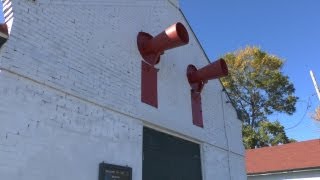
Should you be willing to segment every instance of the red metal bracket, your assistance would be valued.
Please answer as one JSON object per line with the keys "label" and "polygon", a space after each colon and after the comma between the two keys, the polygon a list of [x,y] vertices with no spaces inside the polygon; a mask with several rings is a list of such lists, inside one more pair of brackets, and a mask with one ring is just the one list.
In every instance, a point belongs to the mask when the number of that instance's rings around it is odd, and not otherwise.
{"label": "red metal bracket", "polygon": [[158,107],[157,88],[157,75],[158,69],[157,69],[150,65],[142,61],[141,81],[141,101],[152,106],[157,108]]}
{"label": "red metal bracket", "polygon": [[200,92],[197,92],[193,90],[191,90],[191,96],[192,108],[193,124],[199,127],[202,127],[203,129],[203,122],[202,109],[201,96]]}
{"label": "red metal bracket", "polygon": [[190,81],[192,73],[194,73],[198,70],[197,69],[194,65],[189,65],[187,68],[187,75],[189,83],[191,87],[191,92],[190,90],[191,96],[191,102],[192,110],[193,124],[199,127],[202,127],[203,129],[203,122],[202,109],[201,96],[201,92],[203,88],[205,83],[202,81],[196,82],[192,82]]}
{"label": "red metal bracket", "polygon": [[156,108],[158,107],[157,88],[157,72],[158,70],[153,66],[156,64],[160,61],[160,55],[155,53],[150,52],[146,53],[146,49],[148,48],[148,42],[154,37],[149,34],[144,32],[139,32],[137,39],[137,41],[138,49],[143,59],[141,67],[141,101],[152,106]]}

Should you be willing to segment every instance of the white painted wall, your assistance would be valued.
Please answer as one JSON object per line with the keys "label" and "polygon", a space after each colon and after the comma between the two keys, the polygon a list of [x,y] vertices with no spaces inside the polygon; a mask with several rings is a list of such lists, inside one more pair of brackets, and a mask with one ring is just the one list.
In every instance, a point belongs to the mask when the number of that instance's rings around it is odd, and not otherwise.
{"label": "white painted wall", "polygon": [[290,172],[278,173],[262,175],[248,176],[248,180],[320,180],[320,170],[313,170],[309,171],[308,170],[304,171]]}
{"label": "white painted wall", "polygon": [[241,122],[236,118],[236,114],[230,103],[226,103],[227,99],[218,80],[212,80],[205,87],[202,94],[204,129],[192,125],[190,90],[185,74],[187,65],[192,64],[201,67],[209,63],[188,26],[190,41],[188,45],[165,52],[157,66],[160,70],[158,74],[158,90],[159,108],[157,109],[140,102],[140,83],[141,58],[136,45],[136,37],[139,31],[145,31],[155,35],[177,21],[187,24],[177,8],[178,1],[158,0],[120,0],[114,1],[88,0],[35,0],[14,0],[12,4],[14,18],[9,41],[1,49],[0,58],[0,178],[16,180],[23,178],[29,180],[97,179],[98,165],[101,161],[133,167],[133,180],[142,179],[142,129],[144,125],[152,126],[200,143],[202,147],[204,180],[215,179],[246,179],[244,164],[244,151],[241,139]]}

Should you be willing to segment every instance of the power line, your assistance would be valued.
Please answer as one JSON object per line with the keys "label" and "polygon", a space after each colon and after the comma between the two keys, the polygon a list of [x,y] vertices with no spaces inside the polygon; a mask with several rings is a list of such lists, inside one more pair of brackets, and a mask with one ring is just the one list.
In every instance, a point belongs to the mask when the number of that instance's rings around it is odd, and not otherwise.
{"label": "power line", "polygon": [[307,106],[305,111],[303,115],[299,121],[294,125],[290,127],[285,129],[286,130],[294,129],[295,128],[301,124],[305,118],[306,115],[311,106],[310,102],[311,104],[311,96],[315,95],[314,94],[308,97]]}

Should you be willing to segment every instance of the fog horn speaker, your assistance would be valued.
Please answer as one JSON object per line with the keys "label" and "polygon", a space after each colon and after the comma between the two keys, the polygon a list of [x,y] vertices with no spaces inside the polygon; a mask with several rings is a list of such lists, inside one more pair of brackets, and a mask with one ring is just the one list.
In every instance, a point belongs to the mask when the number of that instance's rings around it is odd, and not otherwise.
{"label": "fog horn speaker", "polygon": [[154,107],[158,107],[157,88],[157,74],[158,70],[153,66],[160,62],[160,57],[165,51],[170,49],[188,44],[189,40],[189,36],[186,29],[182,23],[178,22],[178,23],[172,25],[159,34],[154,37],[146,32],[139,32],[137,38],[137,43],[138,49],[143,59],[142,61],[141,88],[141,101]]}
{"label": "fog horn speaker", "polygon": [[202,114],[201,97],[201,92],[205,84],[209,80],[223,77],[228,75],[228,68],[226,63],[224,59],[220,59],[216,61],[212,63],[211,63],[200,69],[198,69],[193,65],[189,65],[187,68],[187,76],[189,83],[191,87],[191,96],[193,123],[195,125],[201,127],[203,127],[203,118]]}

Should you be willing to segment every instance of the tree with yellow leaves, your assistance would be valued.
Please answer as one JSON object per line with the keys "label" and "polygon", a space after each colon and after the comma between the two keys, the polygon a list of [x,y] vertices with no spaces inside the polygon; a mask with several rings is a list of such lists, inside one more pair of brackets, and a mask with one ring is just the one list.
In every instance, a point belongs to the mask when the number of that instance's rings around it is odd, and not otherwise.
{"label": "tree with yellow leaves", "polygon": [[246,148],[252,148],[282,144],[290,142],[289,138],[285,134],[284,127],[277,122],[271,123],[267,117],[275,112],[285,113],[291,115],[296,111],[295,105],[298,98],[294,95],[295,89],[293,84],[289,81],[289,77],[284,75],[281,71],[283,64],[283,60],[273,55],[268,54],[257,47],[247,47],[235,52],[226,54],[224,57],[228,65],[229,75],[221,79],[224,86],[235,106],[238,112],[239,118],[244,122],[243,127],[243,139]]}
{"label": "tree with yellow leaves", "polygon": [[315,112],[312,117],[313,119],[320,122],[320,106],[316,108]]}

